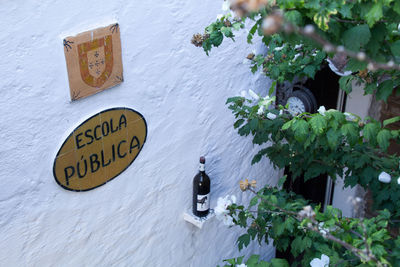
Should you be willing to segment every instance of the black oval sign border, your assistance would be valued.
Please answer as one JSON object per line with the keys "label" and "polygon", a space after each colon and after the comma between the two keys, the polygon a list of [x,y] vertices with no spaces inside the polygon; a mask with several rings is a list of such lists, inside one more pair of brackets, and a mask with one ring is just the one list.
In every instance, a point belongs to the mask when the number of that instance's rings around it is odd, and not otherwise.
{"label": "black oval sign border", "polygon": [[[126,170],[135,160],[142,150],[143,147],[147,139],[148,128],[147,127],[147,123],[143,115],[139,112],[133,109],[124,107],[117,107],[113,108],[107,109],[93,115],[84,121],[76,127],[72,131],[64,141],[57,153],[53,164],[53,175],[55,180],[57,184],[66,190],[76,192],[83,192],[92,190],[97,188],[107,183],[115,178]],[[101,184],[91,188],[82,190],[77,190],[66,187],[57,180],[55,168],[56,162],[59,154],[64,145],[70,138],[73,135],[74,131],[91,119],[101,114],[113,110],[129,110],[134,112],[140,116],[144,122],[146,130],[145,133],[145,137],[142,145],[140,150],[130,163],[120,172],[116,175],[105,182]]]}

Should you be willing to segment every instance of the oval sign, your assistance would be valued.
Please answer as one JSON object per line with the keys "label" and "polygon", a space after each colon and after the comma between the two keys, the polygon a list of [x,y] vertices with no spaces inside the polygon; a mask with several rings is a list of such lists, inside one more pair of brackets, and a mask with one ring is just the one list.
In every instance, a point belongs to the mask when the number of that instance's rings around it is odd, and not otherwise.
{"label": "oval sign", "polygon": [[53,172],[56,182],[65,189],[73,191],[85,191],[93,189],[106,183],[114,178],[124,171],[135,159],[141,150],[146,140],[147,134],[147,125],[145,119],[140,113],[128,108],[111,108],[94,115],[79,125],[66,139],[58,152],[53,165]]}

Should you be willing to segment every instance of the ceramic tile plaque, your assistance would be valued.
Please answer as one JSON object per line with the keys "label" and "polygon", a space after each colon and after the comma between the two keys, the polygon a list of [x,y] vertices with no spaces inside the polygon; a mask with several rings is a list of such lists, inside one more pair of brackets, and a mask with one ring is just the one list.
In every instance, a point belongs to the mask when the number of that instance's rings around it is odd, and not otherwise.
{"label": "ceramic tile plaque", "polygon": [[140,152],[146,140],[147,134],[147,125],[145,119],[140,113],[128,108],[112,108],[96,114],[91,117],[78,126],[67,138],[59,150],[54,161],[53,168],[53,174],[56,181],[59,185],[65,189],[73,191],[88,191],[104,184],[116,177],[132,164]]}
{"label": "ceramic tile plaque", "polygon": [[116,85],[123,81],[123,73],[121,53],[121,45],[119,27],[117,23],[112,25],[81,33],[75,36],[71,36],[64,39],[64,49],[67,67],[69,82],[71,100],[75,100],[86,97]]}

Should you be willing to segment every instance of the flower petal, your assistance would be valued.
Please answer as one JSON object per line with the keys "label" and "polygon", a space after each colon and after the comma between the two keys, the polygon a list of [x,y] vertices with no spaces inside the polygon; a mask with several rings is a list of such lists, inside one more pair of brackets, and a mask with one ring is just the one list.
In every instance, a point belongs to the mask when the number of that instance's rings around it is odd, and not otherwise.
{"label": "flower petal", "polygon": [[277,118],[277,115],[274,114],[269,112],[267,115],[267,118],[271,120],[273,120]]}
{"label": "flower petal", "polygon": [[317,110],[320,114],[324,116],[326,111],[326,110],[324,106],[320,106],[318,110]]}
{"label": "flower petal", "polygon": [[325,265],[329,266],[329,262],[330,260],[328,256],[324,254],[322,254],[321,257],[321,261],[324,265],[325,267]]}
{"label": "flower petal", "polygon": [[378,180],[383,183],[390,183],[391,179],[391,177],[388,173],[384,172],[381,172],[378,177]]}

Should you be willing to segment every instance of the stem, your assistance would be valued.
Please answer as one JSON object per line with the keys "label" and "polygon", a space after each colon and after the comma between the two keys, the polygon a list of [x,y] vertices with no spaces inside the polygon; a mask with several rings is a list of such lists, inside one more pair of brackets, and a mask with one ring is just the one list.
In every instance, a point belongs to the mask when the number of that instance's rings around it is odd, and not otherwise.
{"label": "stem", "polygon": [[[367,254],[361,250],[343,241],[328,233],[327,234],[323,236],[325,238],[339,244],[349,250],[354,254],[362,261],[367,261],[372,260],[377,263],[378,263],[378,267],[383,265],[375,258],[375,256],[368,252]],[[312,227],[307,226],[306,228],[314,232],[321,234],[317,227]],[[318,222],[313,219],[312,218],[312,223],[314,224],[318,224]]]}
{"label": "stem", "polygon": [[[363,24],[367,22],[362,20],[358,21],[350,20],[341,19],[337,17],[332,16],[331,18],[339,22],[345,23],[360,24],[362,23]],[[381,21],[377,21],[377,23],[385,23],[389,21],[384,20],[379,20]]]}
{"label": "stem", "polygon": [[[359,53],[354,52],[347,49],[343,47],[340,48],[336,46],[313,31],[306,31],[305,28],[298,27],[294,25],[289,23],[287,28],[288,28],[287,32],[293,31],[310,39],[318,43],[325,48],[329,47],[331,51],[326,52],[339,52],[344,54],[349,57],[358,59]],[[389,70],[396,70],[400,71],[400,65],[394,64],[389,64],[379,63],[373,60],[366,55],[364,61],[372,65],[374,69]]]}

